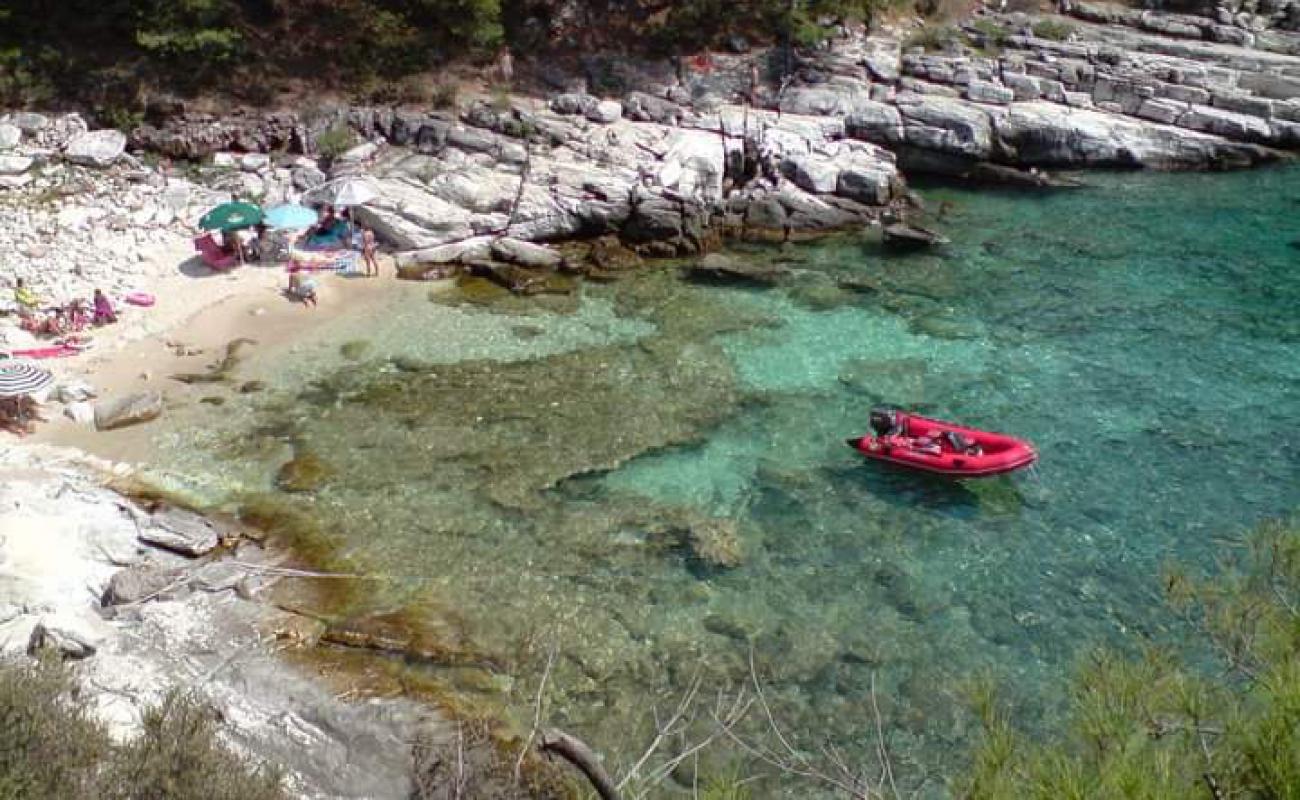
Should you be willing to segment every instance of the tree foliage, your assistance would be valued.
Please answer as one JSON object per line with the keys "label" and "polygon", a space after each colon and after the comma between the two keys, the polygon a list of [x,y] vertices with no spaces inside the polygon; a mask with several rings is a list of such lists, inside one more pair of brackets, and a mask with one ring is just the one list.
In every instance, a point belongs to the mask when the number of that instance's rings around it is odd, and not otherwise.
{"label": "tree foliage", "polygon": [[1180,569],[1169,569],[1164,580],[1168,600],[1203,636],[1211,652],[1149,648],[1136,659],[1107,649],[1094,652],[1085,661],[1074,684],[1069,733],[1049,743],[1031,743],[1015,731],[1009,713],[986,691],[975,702],[985,734],[959,795],[970,800],[1001,800],[1005,798],[1138,798],[1164,800],[1245,798],[1300,799],[1300,523],[1293,521],[1266,524],[1212,577],[1194,577]]}
{"label": "tree foliage", "polygon": [[735,34],[757,43],[815,44],[827,35],[829,24],[840,20],[869,21],[881,12],[913,0],[475,0],[60,0],[56,4],[34,0],[5,0],[0,9],[0,105],[44,105],[59,99],[101,106],[140,103],[139,95],[159,89],[186,92],[211,91],[253,96],[253,89],[278,80],[355,88],[426,71],[457,58],[483,59],[505,42],[526,56],[529,52],[597,48],[679,54],[719,46]]}

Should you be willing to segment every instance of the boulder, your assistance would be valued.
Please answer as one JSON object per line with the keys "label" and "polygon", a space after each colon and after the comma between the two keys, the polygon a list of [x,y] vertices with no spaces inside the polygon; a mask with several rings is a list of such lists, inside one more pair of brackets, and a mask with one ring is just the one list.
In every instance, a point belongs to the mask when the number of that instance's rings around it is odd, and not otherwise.
{"label": "boulder", "polygon": [[965,92],[966,99],[976,102],[1003,105],[1009,104],[1015,97],[1015,92],[1007,87],[987,81],[979,80],[971,80],[967,86]]}
{"label": "boulder", "polygon": [[766,286],[774,284],[790,272],[779,264],[761,263],[743,258],[716,253],[712,253],[703,257],[689,268],[690,277],[714,283],[729,283],[754,284]]}
{"label": "boulder", "polygon": [[988,112],[961,100],[931,95],[908,94],[899,96],[898,107],[905,125],[904,136],[907,143],[919,147],[978,158],[988,158],[992,148],[992,126]]}
{"label": "boulder", "polygon": [[335,160],[337,164],[358,164],[367,161],[375,156],[379,150],[379,145],[373,142],[365,142],[350,148],[338,156]]}
{"label": "boulder", "polygon": [[902,118],[897,108],[881,102],[871,101],[863,101],[845,119],[845,128],[848,135],[855,138],[880,144],[895,144],[902,141],[904,133]]}
{"label": "boulder", "polygon": [[126,137],[122,132],[110,129],[78,133],[68,141],[64,153],[66,158],[73,163],[94,167],[107,167],[123,155],[126,144]]}
{"label": "boulder", "polygon": [[217,547],[219,538],[217,530],[211,521],[194,512],[168,506],[154,513],[143,524],[137,520],[137,537],[142,541],[185,555],[195,557],[204,555]]}
{"label": "boulder", "polygon": [[0,150],[8,150],[14,148],[20,143],[22,136],[22,130],[14,125],[6,123],[0,123]]}
{"label": "boulder", "polygon": [[1257,117],[1237,112],[1204,106],[1194,106],[1179,118],[1178,124],[1183,127],[1237,140],[1267,142],[1272,139],[1272,132],[1267,122]]}
{"label": "boulder", "polygon": [[491,242],[491,254],[498,260],[531,268],[550,269],[560,268],[565,258],[558,252],[548,247],[513,238],[506,237]]}
{"label": "boulder", "polygon": [[105,607],[139,602],[159,597],[170,590],[180,589],[180,583],[185,574],[185,570],[178,568],[166,568],[151,564],[141,564],[122,569],[112,576],[100,599],[101,605]]}
{"label": "boulder", "polygon": [[459,125],[453,125],[447,130],[446,139],[446,144],[468,152],[477,152],[492,153],[498,149],[498,138],[491,132]]}
{"label": "boulder", "polygon": [[275,479],[275,486],[284,492],[295,493],[314,492],[335,474],[333,469],[318,456],[310,451],[297,451],[293,458],[283,464],[277,472]]}
{"label": "boulder", "polygon": [[45,115],[32,112],[16,112],[5,117],[6,123],[18,128],[25,133],[32,134],[46,130],[50,125],[50,119]]}
{"label": "boulder", "polygon": [[24,173],[33,165],[34,161],[32,157],[20,155],[0,154],[0,175],[20,175]]}
{"label": "boulder", "polygon": [[96,430],[107,431],[154,420],[161,415],[163,408],[163,398],[160,392],[141,392],[121,398],[100,403],[95,407],[94,418]]}
{"label": "boulder", "polygon": [[[1162,169],[1206,168],[1212,166],[1244,166],[1267,159],[1268,153],[1256,147],[1181,129],[1096,111],[1064,108],[1056,104],[1035,101],[1015,104],[996,122],[998,138],[1007,155],[1020,165],[1074,165],[1130,167],[1139,166]],[[1178,121],[1186,126],[1189,110]],[[1244,118],[1259,124],[1267,124],[1255,118]]]}
{"label": "boulder", "polygon": [[327,178],[324,172],[315,166],[298,166],[291,171],[291,182],[294,188],[300,191],[304,191],[315,188],[325,183]]}
{"label": "boulder", "polygon": [[894,223],[885,227],[883,231],[884,242],[891,247],[902,249],[909,249],[929,247],[948,243],[949,239],[936,232],[920,226],[904,223]]}
{"label": "boulder", "polygon": [[605,100],[600,102],[584,114],[587,118],[597,123],[608,124],[612,123],[622,118],[623,114],[623,105],[617,101],[611,100]]}
{"label": "boulder", "polygon": [[803,190],[816,194],[829,194],[835,191],[840,170],[833,160],[813,154],[788,157],[781,162],[781,172]]}
{"label": "boulder", "polygon": [[707,566],[714,569],[731,569],[740,565],[743,558],[743,551],[737,525],[734,520],[722,518],[699,521],[691,525],[687,539],[693,556]]}
{"label": "boulder", "polygon": [[870,101],[870,90],[865,84],[853,82],[849,83],[826,84],[814,87],[797,87],[786,90],[781,96],[779,106],[783,113],[817,116],[842,116],[857,111],[861,104]]}
{"label": "boulder", "polygon": [[1027,75],[1007,72],[1002,75],[1003,84],[1012,91],[1014,100],[1020,101],[1035,100],[1041,96],[1041,90],[1037,79]]}
{"label": "boulder", "polygon": [[886,205],[892,197],[892,189],[896,175],[895,171],[865,166],[853,165],[842,169],[838,174],[835,194],[868,205]]}
{"label": "boulder", "polygon": [[491,254],[492,236],[481,236],[422,249],[397,253],[394,257],[397,266],[401,267],[419,264],[440,264],[465,263],[487,259]]}
{"label": "boulder", "polygon": [[677,130],[670,135],[657,177],[660,185],[686,198],[710,200],[720,197],[725,164],[725,149],[720,137],[708,132],[695,130]]}
{"label": "boulder", "polygon": [[27,650],[29,654],[36,655],[44,651],[52,651],[65,659],[84,659],[94,654],[106,639],[110,631],[104,621],[87,610],[82,613],[67,611],[41,617],[31,632]]}
{"label": "boulder", "polygon": [[1171,100],[1157,99],[1144,100],[1136,112],[1136,116],[1165,124],[1174,124],[1186,109],[1185,105]]}
{"label": "boulder", "polygon": [[255,172],[269,168],[271,165],[271,159],[269,155],[264,153],[247,153],[242,156],[239,161],[239,166],[242,170],[250,172]]}
{"label": "boulder", "polygon": [[683,117],[683,109],[676,103],[641,92],[631,92],[624,98],[623,105],[624,115],[633,120],[652,122],[665,125],[676,126]]}
{"label": "boulder", "polygon": [[552,98],[549,104],[551,109],[557,113],[568,115],[585,115],[596,107],[600,102],[596,97],[581,93],[563,93]]}

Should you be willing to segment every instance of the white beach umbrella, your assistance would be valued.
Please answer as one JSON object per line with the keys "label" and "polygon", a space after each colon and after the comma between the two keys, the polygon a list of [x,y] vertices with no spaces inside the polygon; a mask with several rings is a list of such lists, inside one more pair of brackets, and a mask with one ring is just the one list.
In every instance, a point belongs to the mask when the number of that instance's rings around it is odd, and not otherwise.
{"label": "white beach umbrella", "polygon": [[19,359],[0,360],[0,397],[15,397],[37,393],[52,384],[54,378],[49,371],[30,361]]}
{"label": "white beach umbrella", "polygon": [[379,192],[370,180],[362,176],[344,176],[308,191],[303,199],[313,203],[327,203],[337,206],[351,206],[362,205],[379,196]]}

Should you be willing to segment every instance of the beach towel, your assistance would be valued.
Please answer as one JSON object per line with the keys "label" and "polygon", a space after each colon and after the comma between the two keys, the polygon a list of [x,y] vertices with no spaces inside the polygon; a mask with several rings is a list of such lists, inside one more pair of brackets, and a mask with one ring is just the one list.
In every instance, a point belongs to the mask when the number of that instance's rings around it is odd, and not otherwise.
{"label": "beach towel", "polygon": [[232,267],[239,262],[237,256],[223,251],[210,233],[193,239],[194,248],[200,255],[205,264],[214,269],[223,270]]}

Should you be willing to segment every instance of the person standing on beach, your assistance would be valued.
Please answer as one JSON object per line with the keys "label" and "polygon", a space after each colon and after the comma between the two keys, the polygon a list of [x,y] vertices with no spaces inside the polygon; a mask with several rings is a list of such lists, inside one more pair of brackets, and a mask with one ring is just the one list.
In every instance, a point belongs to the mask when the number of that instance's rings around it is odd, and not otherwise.
{"label": "person standing on beach", "polygon": [[371,228],[362,227],[362,257],[366,277],[377,277],[380,273],[377,257],[377,244],[374,232]]}

